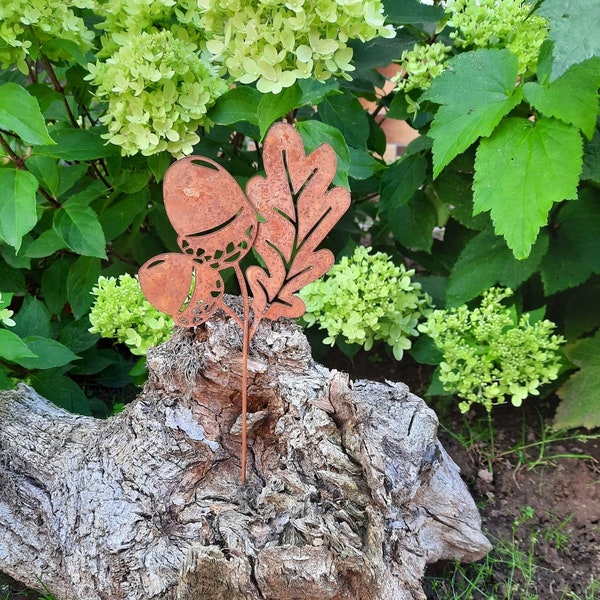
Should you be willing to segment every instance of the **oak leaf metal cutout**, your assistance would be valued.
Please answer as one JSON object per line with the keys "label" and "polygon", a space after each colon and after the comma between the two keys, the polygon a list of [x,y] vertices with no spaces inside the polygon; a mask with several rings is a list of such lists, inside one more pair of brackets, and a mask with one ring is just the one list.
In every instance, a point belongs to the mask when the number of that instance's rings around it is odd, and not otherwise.
{"label": "oak leaf metal cutout", "polygon": [[[166,212],[178,236],[177,241],[182,253],[163,253],[149,260],[139,270],[139,280],[144,295],[158,309],[172,316],[176,324],[185,328],[200,325],[219,309],[230,315],[243,330],[242,369],[242,484],[246,475],[247,364],[249,344],[262,319],[295,318],[305,313],[305,304],[295,293],[304,286],[325,274],[335,261],[329,249],[316,249],[350,205],[350,195],[347,189],[332,186],[337,164],[336,152],[325,143],[307,155],[300,135],[292,125],[281,122],[272,126],[265,139],[263,153],[265,176],[256,176],[248,182],[245,194],[232,176],[216,162],[204,157],[192,156],[176,161],[166,172],[163,185]],[[224,284],[220,271],[232,267],[236,275],[243,304],[243,319],[229,308],[223,300]],[[253,265],[242,271],[239,261],[252,249],[260,256],[261,266]]]}

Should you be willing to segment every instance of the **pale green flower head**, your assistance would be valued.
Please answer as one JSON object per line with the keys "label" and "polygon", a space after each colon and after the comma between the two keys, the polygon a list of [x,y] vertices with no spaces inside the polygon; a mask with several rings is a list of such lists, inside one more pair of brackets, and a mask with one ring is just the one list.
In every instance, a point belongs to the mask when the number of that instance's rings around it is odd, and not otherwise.
{"label": "pale green flower head", "polygon": [[[93,0],[1,0],[0,5],[0,64],[3,70],[15,64],[24,75],[29,75],[26,60],[34,43],[36,46],[55,39],[72,41],[83,51],[91,50],[94,32],[87,27],[78,10],[82,8],[92,8],[94,4]],[[46,46],[45,53],[52,59],[67,57],[59,46]]]}
{"label": "pale green flower head", "polygon": [[227,85],[210,66],[203,62],[198,47],[192,42],[176,37],[172,30],[143,32],[125,39],[122,44],[107,60],[88,65],[89,74],[86,78],[96,86],[96,96],[108,100],[108,111],[100,119],[108,128],[108,133],[103,136],[114,144],[120,146],[122,155],[142,154],[147,156],[166,151],[178,158],[192,153],[194,145],[199,142],[198,128],[212,125],[207,116],[208,110],[227,89]]}
{"label": "pale green flower head", "polygon": [[118,341],[127,345],[133,355],[145,355],[149,347],[158,345],[168,340],[172,334],[173,322],[171,318],[154,308],[145,298],[141,290],[137,277],[126,274],[117,279],[113,277],[108,278],[101,276],[91,292],[96,298],[91,310],[89,317],[92,326],[89,331],[100,335],[106,338],[114,338]]}
{"label": "pale green flower head", "polygon": [[417,325],[430,311],[430,297],[422,291],[419,283],[412,281],[413,270],[408,270],[402,265],[395,265],[387,254],[381,252],[373,253],[371,249],[358,246],[351,257],[344,257],[330,269],[326,276],[308,285],[300,291],[299,295],[306,305],[306,313],[303,318],[309,326],[316,324],[328,333],[323,343],[334,345],[339,336],[348,343],[361,345],[366,350],[371,350],[375,341],[382,340],[391,346],[396,359],[400,361],[405,350],[411,347],[411,338],[418,335]]}
{"label": "pale green flower head", "polygon": [[351,63],[352,50],[346,43],[354,38],[365,41],[378,37],[394,37],[394,30],[384,24],[383,3],[379,0],[198,0],[200,15],[199,26],[207,37],[204,46],[225,69],[232,78],[241,83],[256,83],[257,89],[264,93],[276,93],[294,84],[296,80],[312,77],[323,82],[332,76],[349,77],[348,73],[355,69]]}
{"label": "pale green flower head", "polygon": [[12,296],[12,294],[3,300],[1,292],[0,295],[0,321],[4,326],[11,327],[15,325],[15,321],[11,318],[15,312],[7,308],[7,304],[8,305]]}
{"label": "pale green flower head", "polygon": [[508,398],[514,406],[520,406],[525,399],[532,395],[539,395],[541,386],[558,378],[561,361],[560,347],[565,341],[563,337],[553,334],[556,325],[548,320],[538,320],[532,323],[531,315],[526,313],[518,317],[515,308],[504,306],[503,301],[513,295],[510,289],[492,288],[485,292],[479,306],[471,309],[464,305],[446,310],[435,310],[424,324],[419,326],[420,331],[430,336],[443,355],[443,359],[439,366],[439,378],[445,390],[460,397],[459,409],[466,413],[473,403],[482,404],[488,412],[496,405],[505,403]]}
{"label": "pale green flower head", "polygon": [[544,18],[532,13],[535,3],[530,4],[519,0],[448,0],[445,6],[449,24],[457,30],[452,34],[456,47],[487,48],[506,48],[518,57],[519,74],[535,71],[539,51],[548,34],[548,22]]}
{"label": "pale green flower head", "polygon": [[451,48],[440,42],[436,42],[428,45],[420,44],[415,44],[412,50],[407,50],[402,53],[399,63],[402,69],[391,80],[397,84],[396,89],[406,93],[414,89],[425,90],[430,87],[432,80],[444,71],[448,53],[450,52]]}

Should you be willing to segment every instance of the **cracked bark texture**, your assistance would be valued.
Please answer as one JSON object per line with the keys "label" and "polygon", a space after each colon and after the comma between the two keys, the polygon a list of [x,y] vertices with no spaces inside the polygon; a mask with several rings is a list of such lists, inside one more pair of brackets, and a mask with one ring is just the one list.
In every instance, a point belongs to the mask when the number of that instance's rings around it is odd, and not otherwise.
{"label": "cracked bark texture", "polygon": [[0,392],[0,570],[32,587],[43,584],[64,600],[416,600],[425,598],[421,584],[425,566],[440,559],[469,561],[481,558],[490,547],[480,528],[480,517],[456,466],[437,440],[436,414],[401,383],[350,382],[345,374],[329,370],[312,361],[306,337],[288,320],[262,324],[252,342],[249,361],[249,442],[247,484],[240,486],[240,428],[241,332],[232,320],[219,314],[197,330],[179,330],[170,341],[148,353],[149,380],[137,399],[119,415],[105,421],[69,414],[21,384],[16,390]]}

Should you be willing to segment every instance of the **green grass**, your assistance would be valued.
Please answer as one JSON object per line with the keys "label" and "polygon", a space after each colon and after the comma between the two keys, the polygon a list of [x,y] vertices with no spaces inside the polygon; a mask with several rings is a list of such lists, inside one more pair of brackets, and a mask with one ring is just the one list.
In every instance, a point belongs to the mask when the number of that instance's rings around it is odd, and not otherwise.
{"label": "green grass", "polygon": [[537,567],[535,557],[536,536],[531,537],[524,544],[520,541],[517,534],[521,524],[534,518],[532,507],[523,507],[520,516],[513,523],[511,539],[507,541],[488,535],[494,547],[487,556],[479,562],[465,565],[457,563],[442,576],[429,578],[428,587],[433,594],[428,597],[439,599],[468,600],[541,600],[535,592],[535,574]]}

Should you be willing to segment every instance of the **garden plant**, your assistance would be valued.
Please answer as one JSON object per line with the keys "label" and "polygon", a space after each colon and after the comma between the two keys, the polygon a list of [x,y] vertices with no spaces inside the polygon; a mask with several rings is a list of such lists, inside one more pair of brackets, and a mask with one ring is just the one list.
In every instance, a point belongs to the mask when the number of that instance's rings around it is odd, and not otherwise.
{"label": "garden plant", "polygon": [[[540,396],[556,394],[560,400],[552,418],[552,430],[600,427],[600,198],[600,49],[598,0],[520,2],[516,0],[287,0],[4,0],[0,6],[0,390],[26,381],[42,395],[74,413],[104,417],[119,411],[144,380],[147,349],[171,337],[173,322],[145,301],[136,278],[139,267],[153,256],[180,251],[162,196],[163,177],[173,161],[193,154],[206,157],[233,176],[243,190],[251,177],[264,173],[263,143],[270,126],[283,119],[295,126],[308,154],[326,141],[338,156],[338,172],[332,184],[350,190],[351,206],[324,242],[338,260],[328,275],[300,292],[308,310],[302,322],[318,356],[334,344],[347,356],[380,348],[388,361],[410,359],[429,368],[428,398],[448,397],[464,413],[481,404],[488,414],[500,404],[535,404]],[[388,122],[407,121],[416,136],[397,159],[386,159]],[[221,271],[226,292],[236,291],[234,268]],[[244,268],[261,267],[261,258],[251,251],[243,259]],[[382,73],[391,63],[398,67],[391,79]]]}

